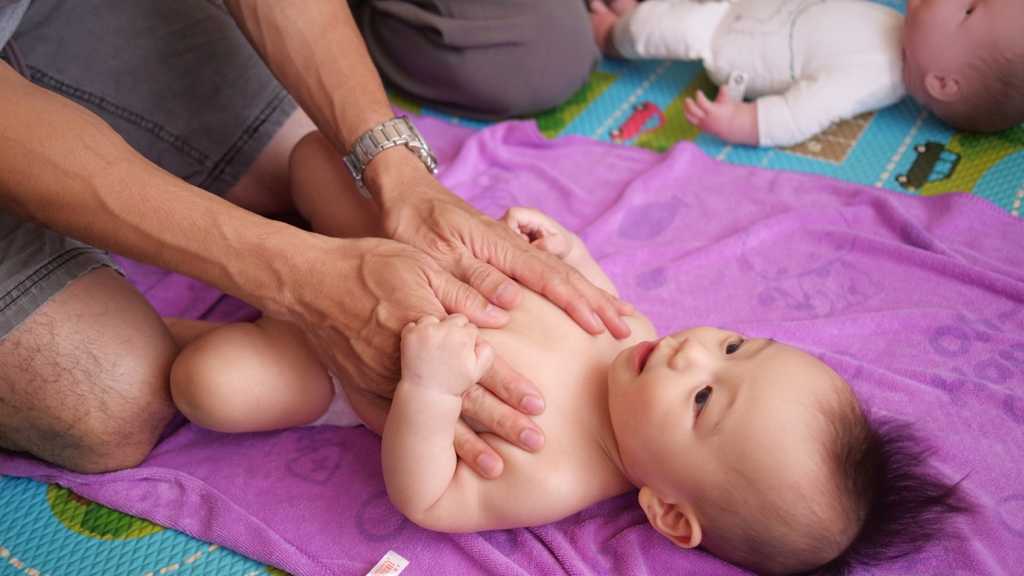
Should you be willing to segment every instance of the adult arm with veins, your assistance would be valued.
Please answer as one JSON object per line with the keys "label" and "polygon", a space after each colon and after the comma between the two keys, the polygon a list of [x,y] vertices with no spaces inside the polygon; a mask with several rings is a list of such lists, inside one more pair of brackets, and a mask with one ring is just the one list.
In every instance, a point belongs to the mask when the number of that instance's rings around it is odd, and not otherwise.
{"label": "adult arm with veins", "polygon": [[[523,244],[504,226],[478,212],[438,183],[409,150],[397,146],[378,155],[365,171],[365,182],[381,209],[384,231],[392,238],[419,249],[460,282],[446,276],[425,278],[447,312],[462,312],[478,326],[491,327],[502,325],[508,317],[500,308],[511,308],[519,302],[521,288],[511,277],[542,294],[567,311],[584,328],[595,334],[607,329],[617,337],[626,337],[630,330],[620,316],[631,308],[586,280],[578,272],[552,256]],[[238,24],[273,72],[342,155],[362,133],[393,115],[380,81],[346,3],[335,0],[230,0],[226,3]],[[467,395],[462,414],[507,438],[515,438],[528,427],[524,416],[478,390]],[[504,400],[535,414],[523,404],[528,398],[539,399],[537,389],[498,359],[481,383]],[[459,454],[473,463],[486,454],[496,458],[498,454],[463,426],[455,438]],[[398,332],[402,324],[387,322],[387,346],[366,360],[380,365],[384,351],[389,353],[387,365],[397,367]],[[357,390],[352,402],[364,407],[361,414],[377,425],[383,422],[385,404],[378,398],[364,398]],[[343,340],[323,331],[307,330],[323,354],[329,356],[344,345]],[[312,317],[299,325],[316,324]]]}
{"label": "adult arm with veins", "polygon": [[[355,393],[369,408],[360,413],[375,430],[383,429],[383,395],[390,396],[398,376],[398,334],[405,322],[426,315],[444,316],[446,307],[457,308],[460,292],[470,290],[421,251],[396,241],[378,238],[342,239],[317,235],[255,214],[180,180],[141,156],[98,116],[69,100],[32,84],[0,61],[0,107],[8,112],[0,116],[0,205],[22,217],[94,245],[203,280],[264,310],[267,314],[294,323],[331,353],[324,356],[337,373],[362,386]],[[466,406],[479,412],[476,419],[507,438],[516,439],[522,429],[536,429],[529,418],[488,395],[475,395],[492,401]],[[489,446],[463,426],[459,452],[488,476],[501,472],[501,461]],[[498,383],[498,395],[511,400],[535,389],[521,378],[506,372]],[[499,325],[502,320],[476,315],[482,325]],[[489,454],[498,466],[485,467],[478,459]]]}
{"label": "adult arm with veins", "polygon": [[463,285],[419,250],[389,239],[340,239],[317,235],[252,213],[176,178],[140,155],[98,116],[68,99],[37,87],[0,61],[0,108],[8,112],[0,116],[0,205],[22,217],[88,243],[203,280],[264,310],[268,314],[294,323],[320,338],[334,352],[329,358],[334,369],[372,391],[390,394],[398,375],[398,332],[406,321],[428,314],[442,317]]}
{"label": "adult arm with veins", "polygon": [[[508,309],[519,301],[519,287],[508,276],[541,293],[567,311],[584,328],[597,335],[607,327],[616,337],[625,337],[630,331],[620,317],[626,307],[551,256],[511,241],[515,238],[505,227],[478,212],[442,186],[426,172],[417,157],[401,146],[381,153],[368,165],[365,181],[382,209],[384,227],[389,236],[424,250],[493,303]],[[342,155],[364,131],[393,116],[386,95],[346,4],[332,0],[229,0],[227,6],[271,69]],[[466,300],[462,311],[476,322],[483,304],[465,291],[459,296]]]}

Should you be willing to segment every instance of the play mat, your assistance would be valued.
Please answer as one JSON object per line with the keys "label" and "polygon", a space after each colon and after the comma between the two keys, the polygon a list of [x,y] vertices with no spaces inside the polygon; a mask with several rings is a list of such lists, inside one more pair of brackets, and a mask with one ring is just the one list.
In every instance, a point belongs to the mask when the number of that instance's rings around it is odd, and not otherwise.
{"label": "play mat", "polygon": [[[837,125],[822,135],[793,148],[763,150],[725,145],[713,137],[699,133],[682,117],[681,99],[699,89],[714,90],[698,65],[674,62],[628,62],[606,60],[593,72],[587,84],[568,103],[534,118],[538,128],[547,138],[576,135],[664,152],[679,141],[689,140],[713,158],[737,164],[821,174],[856,183],[887,189],[897,194],[937,195],[953,191],[969,191],[1019,218],[1024,194],[1024,126],[990,136],[962,135],[942,125],[909,100]],[[0,477],[0,575],[62,575],[127,574],[143,576],[174,574],[203,575],[259,575],[284,573],[225,549],[95,504],[61,487],[13,477]],[[460,125],[481,126],[474,122],[442,114],[396,97],[395,104],[413,114],[438,117]]]}

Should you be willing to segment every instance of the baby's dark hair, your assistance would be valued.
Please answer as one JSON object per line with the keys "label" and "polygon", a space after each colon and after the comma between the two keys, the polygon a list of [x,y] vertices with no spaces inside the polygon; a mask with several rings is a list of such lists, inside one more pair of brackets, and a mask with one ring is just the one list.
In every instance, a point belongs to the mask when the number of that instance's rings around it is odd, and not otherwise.
{"label": "baby's dark hair", "polygon": [[[818,576],[843,576],[860,566],[876,565],[906,556],[942,535],[949,517],[969,511],[969,502],[960,489],[961,481],[949,482],[931,464],[931,449],[907,424],[891,419],[867,419],[851,391],[847,389],[841,402],[821,408],[825,426],[822,446],[821,477],[825,479],[821,489],[806,484],[798,507],[788,498],[760,498],[758,506],[747,508],[744,522],[723,524],[706,532],[705,547],[727,560],[763,574],[798,574]],[[718,517],[727,517],[729,510],[718,510]]]}
{"label": "baby's dark hair", "polygon": [[949,483],[930,463],[932,452],[927,443],[905,423],[891,419],[869,419],[858,409],[853,410],[844,408],[835,423],[835,450],[832,461],[840,484],[840,492],[859,525],[851,541],[836,558],[808,573],[818,575],[845,575],[858,566],[869,566],[891,561],[912,553],[941,536],[950,517],[970,511],[970,502],[960,489],[963,480]]}
{"label": "baby's dark hair", "polygon": [[1024,51],[1012,54],[981,54],[969,64],[969,76],[963,80],[965,95],[961,100],[950,104],[936,102],[932,110],[946,122],[955,128],[966,131],[988,133],[1006,130],[1024,122]]}

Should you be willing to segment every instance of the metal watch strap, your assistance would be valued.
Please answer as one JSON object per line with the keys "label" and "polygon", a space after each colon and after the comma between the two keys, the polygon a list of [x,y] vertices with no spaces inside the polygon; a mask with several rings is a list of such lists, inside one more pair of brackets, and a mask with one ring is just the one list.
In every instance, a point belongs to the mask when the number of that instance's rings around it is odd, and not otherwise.
{"label": "metal watch strap", "polygon": [[364,183],[363,174],[370,161],[383,151],[396,146],[403,145],[416,154],[431,174],[437,174],[437,162],[425,140],[412,123],[403,115],[381,123],[364,133],[355,141],[349,154],[344,157],[344,161],[355,181],[359,191],[365,198],[372,198]]}

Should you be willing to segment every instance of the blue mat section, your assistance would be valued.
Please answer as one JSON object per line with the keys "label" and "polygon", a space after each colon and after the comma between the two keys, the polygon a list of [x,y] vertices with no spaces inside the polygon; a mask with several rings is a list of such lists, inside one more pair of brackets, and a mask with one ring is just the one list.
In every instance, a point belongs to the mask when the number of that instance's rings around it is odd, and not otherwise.
{"label": "blue mat section", "polygon": [[165,529],[143,520],[124,515],[81,498],[62,488],[24,479],[0,477],[0,576],[123,575],[154,576],[171,574],[195,576],[205,575],[278,576],[284,574],[217,546],[204,543],[172,530]]}

